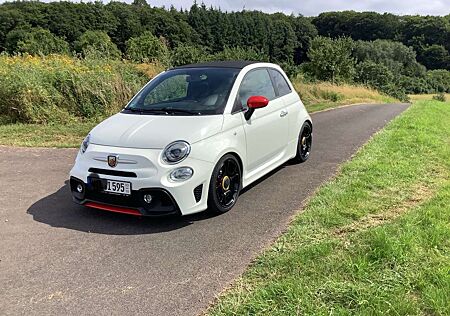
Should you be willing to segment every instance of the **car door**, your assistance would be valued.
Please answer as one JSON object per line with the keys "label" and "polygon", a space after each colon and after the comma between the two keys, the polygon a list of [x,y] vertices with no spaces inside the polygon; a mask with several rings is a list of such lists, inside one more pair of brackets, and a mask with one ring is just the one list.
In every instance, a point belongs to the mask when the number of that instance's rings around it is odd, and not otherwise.
{"label": "car door", "polygon": [[247,167],[250,172],[261,166],[275,164],[284,157],[288,136],[288,122],[287,113],[283,100],[277,97],[273,84],[268,71],[266,68],[257,68],[248,72],[241,83],[238,94],[238,100],[245,108],[248,98],[252,96],[264,96],[270,101],[266,107],[255,110],[253,114],[249,120],[243,119],[246,137],[247,159]]}
{"label": "car door", "polygon": [[299,98],[297,94],[293,92],[287,80],[283,74],[278,70],[274,68],[269,68],[269,73],[272,79],[273,84],[275,88],[276,95],[283,100],[285,105],[285,109],[288,113],[289,118],[288,119],[289,130],[288,135],[288,142],[297,142],[299,129],[298,115],[301,108],[298,103],[299,103]]}

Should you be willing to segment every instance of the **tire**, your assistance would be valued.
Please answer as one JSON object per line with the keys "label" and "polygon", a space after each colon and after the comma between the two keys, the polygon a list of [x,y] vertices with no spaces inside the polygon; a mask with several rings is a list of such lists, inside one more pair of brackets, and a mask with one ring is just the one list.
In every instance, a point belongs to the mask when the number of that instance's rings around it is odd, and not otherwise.
{"label": "tire", "polygon": [[312,126],[309,122],[305,122],[302,127],[300,131],[300,132],[297,145],[297,150],[295,158],[292,160],[296,163],[301,163],[305,162],[309,158],[312,146],[312,141],[313,137],[312,132]]}
{"label": "tire", "polygon": [[239,162],[235,156],[231,154],[225,154],[219,161],[215,167],[211,176],[208,194],[208,210],[213,213],[220,214],[227,212],[234,206],[238,198],[242,184],[242,171]]}

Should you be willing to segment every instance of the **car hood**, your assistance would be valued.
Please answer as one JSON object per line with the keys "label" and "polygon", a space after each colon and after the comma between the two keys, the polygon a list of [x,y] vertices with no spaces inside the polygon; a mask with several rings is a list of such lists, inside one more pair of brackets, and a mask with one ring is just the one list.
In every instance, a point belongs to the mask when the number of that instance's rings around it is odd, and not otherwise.
{"label": "car hood", "polygon": [[151,115],[130,114],[120,113],[107,119],[98,125],[91,131],[90,142],[94,144],[119,147],[158,149],[164,148],[170,143],[177,140],[184,140],[192,144],[220,132],[222,128],[223,119],[223,115],[193,116]]}

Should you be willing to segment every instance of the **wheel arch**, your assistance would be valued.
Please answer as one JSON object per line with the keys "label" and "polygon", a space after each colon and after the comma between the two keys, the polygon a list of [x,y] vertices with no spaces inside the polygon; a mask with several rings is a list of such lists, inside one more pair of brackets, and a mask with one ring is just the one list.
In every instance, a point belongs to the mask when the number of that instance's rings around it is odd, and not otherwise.
{"label": "wheel arch", "polygon": [[311,128],[311,132],[313,132],[313,125],[310,119],[307,119],[307,121],[306,119],[304,123],[308,123],[309,124]]}

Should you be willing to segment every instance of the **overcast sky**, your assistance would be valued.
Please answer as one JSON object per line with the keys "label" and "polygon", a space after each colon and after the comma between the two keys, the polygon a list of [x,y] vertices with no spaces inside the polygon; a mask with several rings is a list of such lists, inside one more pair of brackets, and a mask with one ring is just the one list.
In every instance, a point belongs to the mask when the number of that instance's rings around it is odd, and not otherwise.
{"label": "overcast sky", "polygon": [[[266,12],[276,12],[281,11],[287,14],[293,13],[296,14],[300,13],[306,16],[315,16],[322,12],[331,11],[353,10],[358,11],[374,11],[382,13],[387,12],[404,15],[414,14],[429,15],[445,15],[450,14],[450,0],[206,0],[202,1],[208,6],[219,7],[225,11],[239,11],[244,8],[250,10],[260,10]],[[172,4],[176,7],[190,8],[194,0],[149,0],[150,5],[168,7]],[[197,3],[201,3],[201,0],[197,0]]]}
{"label": "overcast sky", "polygon": [[[248,10],[258,10],[269,13],[278,12],[283,12],[287,14],[301,14],[307,16],[317,16],[320,12],[349,10],[362,11],[373,11],[382,13],[387,12],[402,15],[413,15],[417,14],[424,15],[446,15],[450,14],[450,0],[203,0],[207,6],[219,7],[224,11],[240,11],[244,8]],[[168,8],[172,4],[179,9],[180,7],[189,9],[195,0],[146,0],[153,6],[164,6]],[[134,0],[116,0],[130,3]],[[86,2],[95,0],[75,0],[74,2],[84,1]],[[41,0],[39,1],[49,2],[53,0]],[[197,1],[198,4],[202,3],[202,0]],[[103,0],[103,2],[108,2],[111,0]],[[0,0],[0,3],[5,2],[5,0]]]}

